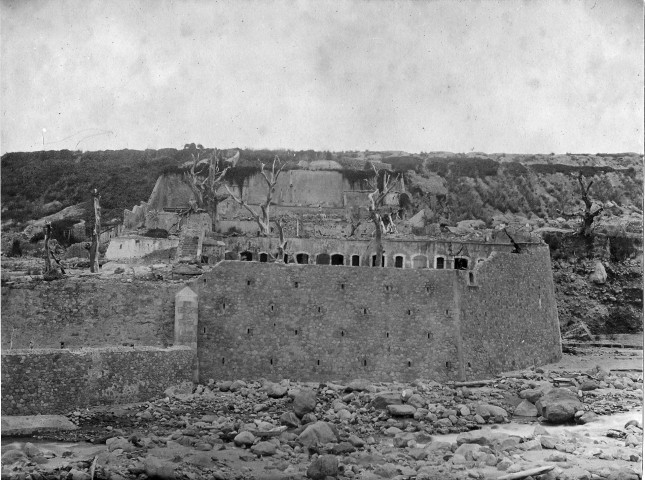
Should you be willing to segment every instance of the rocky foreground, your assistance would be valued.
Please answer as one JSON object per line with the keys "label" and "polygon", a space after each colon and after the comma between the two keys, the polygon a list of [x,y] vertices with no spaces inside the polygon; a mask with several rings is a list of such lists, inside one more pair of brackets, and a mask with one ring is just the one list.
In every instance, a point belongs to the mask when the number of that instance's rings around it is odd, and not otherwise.
{"label": "rocky foreground", "polygon": [[637,421],[624,422],[618,429],[608,426],[602,420],[641,408],[643,396],[643,372],[612,372],[598,365],[587,372],[526,370],[477,384],[442,384],[419,380],[408,384],[371,382],[359,379],[345,384],[254,381],[210,382],[206,385],[184,385],[168,388],[165,398],[146,403],[73,412],[68,415],[78,426],[78,430],[31,439],[33,443],[3,442],[2,479],[95,479],[283,479],[300,478],[447,479],[641,479],[643,426]]}

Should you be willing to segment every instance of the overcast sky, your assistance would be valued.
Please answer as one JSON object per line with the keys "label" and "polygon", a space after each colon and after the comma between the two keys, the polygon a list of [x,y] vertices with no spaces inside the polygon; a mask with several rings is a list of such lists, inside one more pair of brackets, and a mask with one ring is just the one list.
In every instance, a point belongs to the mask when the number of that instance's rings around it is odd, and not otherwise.
{"label": "overcast sky", "polygon": [[522,153],[606,152],[643,151],[643,3],[639,0],[539,1],[337,1],[319,2],[118,0],[114,1],[1,1],[1,152],[36,150],[46,149],[180,148],[192,141],[210,147],[232,147],[348,150],[471,151]]}

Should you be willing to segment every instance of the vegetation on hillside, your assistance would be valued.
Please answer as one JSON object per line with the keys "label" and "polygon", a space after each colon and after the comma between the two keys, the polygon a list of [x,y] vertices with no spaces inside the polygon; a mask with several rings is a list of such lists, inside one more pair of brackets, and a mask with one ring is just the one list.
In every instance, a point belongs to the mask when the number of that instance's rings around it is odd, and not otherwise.
{"label": "vegetation on hillside", "polygon": [[[394,171],[418,178],[441,178],[448,193],[440,198],[426,198],[423,191],[416,191],[413,208],[427,208],[433,210],[437,218],[452,224],[465,219],[480,219],[488,223],[498,214],[515,214],[535,219],[553,219],[559,217],[561,212],[574,210],[580,206],[576,175],[581,172],[587,180],[594,182],[591,193],[595,201],[612,204],[606,210],[611,214],[611,206],[640,209],[643,201],[642,156],[631,154],[575,155],[533,155],[424,153],[413,155],[402,152],[330,152],[241,149],[238,162],[227,174],[227,180],[239,185],[249,176],[259,171],[260,161],[269,165],[277,154],[285,164],[285,170],[298,168],[301,161],[334,160],[342,166],[344,175],[354,182],[364,180],[366,170],[360,167],[367,160],[383,162],[391,165]],[[2,156],[2,210],[3,224],[11,220],[16,228],[28,221],[44,216],[47,206],[58,201],[64,207],[90,201],[92,188],[100,191],[104,219],[122,218],[123,210],[148,199],[158,176],[164,173],[180,173],[182,165],[191,160],[191,144],[182,149],[131,150],[85,152],[64,150],[22,153],[8,153]],[[91,212],[87,211],[84,218],[91,222]]]}

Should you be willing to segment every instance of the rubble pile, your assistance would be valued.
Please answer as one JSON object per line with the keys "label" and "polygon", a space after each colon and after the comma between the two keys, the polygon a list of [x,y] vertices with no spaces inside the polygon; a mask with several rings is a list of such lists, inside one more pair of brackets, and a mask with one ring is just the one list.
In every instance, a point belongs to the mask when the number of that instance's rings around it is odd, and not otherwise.
{"label": "rubble pile", "polygon": [[[642,424],[632,421],[620,429],[608,428],[602,440],[558,425],[590,424],[607,414],[632,410],[642,405],[642,373],[612,372],[598,366],[586,372],[547,373],[538,368],[496,378],[490,381],[443,384],[420,380],[409,383],[375,383],[360,379],[345,383],[305,383],[289,381],[210,381],[205,385],[184,384],[166,389],[165,397],[154,402],[73,412],[67,416],[80,427],[77,431],[56,433],[56,440],[90,442],[100,449],[91,456],[65,452],[54,462],[54,454],[29,443],[2,453],[2,478],[140,479],[151,478],[172,479],[323,478],[455,478],[620,479],[640,478],[642,439]],[[526,432],[516,434],[510,428],[520,422]]]}

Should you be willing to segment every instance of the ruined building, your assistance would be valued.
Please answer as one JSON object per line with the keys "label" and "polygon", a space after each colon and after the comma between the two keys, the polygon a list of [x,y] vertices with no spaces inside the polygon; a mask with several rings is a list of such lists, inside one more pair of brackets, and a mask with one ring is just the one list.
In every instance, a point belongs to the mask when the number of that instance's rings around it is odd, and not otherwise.
{"label": "ruined building", "polygon": [[[114,351],[88,356],[63,356],[59,363],[33,358],[22,353],[3,354],[3,375],[11,371],[18,385],[6,395],[33,396],[18,402],[3,395],[3,413],[58,411],[66,405],[44,402],[37,386],[22,384],[32,378],[24,369],[56,369],[55,382],[83,392],[95,392],[88,402],[139,401],[164,382],[181,379],[286,378],[316,381],[364,378],[375,380],[470,380],[488,378],[497,373],[560,360],[561,342],[548,245],[527,235],[514,234],[515,246],[504,232],[472,231],[466,235],[412,222],[416,212],[401,211],[401,197],[409,193],[402,182],[387,201],[401,216],[397,233],[383,237],[383,268],[376,268],[372,226],[359,211],[368,193],[360,181],[352,183],[331,162],[313,163],[306,169],[284,172],[272,208],[273,218],[281,217],[287,226],[287,247],[283,258],[276,262],[278,236],[260,237],[250,228],[255,225],[241,207],[228,199],[219,206],[217,228],[205,212],[181,216],[192,196],[179,177],[161,177],[149,201],[125,214],[126,235],[110,240],[107,259],[131,263],[154,251],[174,252],[175,261],[208,261],[203,274],[183,283],[98,278],[3,288],[3,348],[13,327],[30,335],[12,335],[13,348],[24,349],[30,339],[40,347],[65,348],[136,345],[116,359]],[[238,187],[251,206],[262,197],[259,179],[251,175]],[[152,238],[141,234],[153,229],[167,230],[168,238]],[[351,235],[351,223],[362,217],[362,225]],[[146,361],[146,352],[153,348],[154,361]]]}

